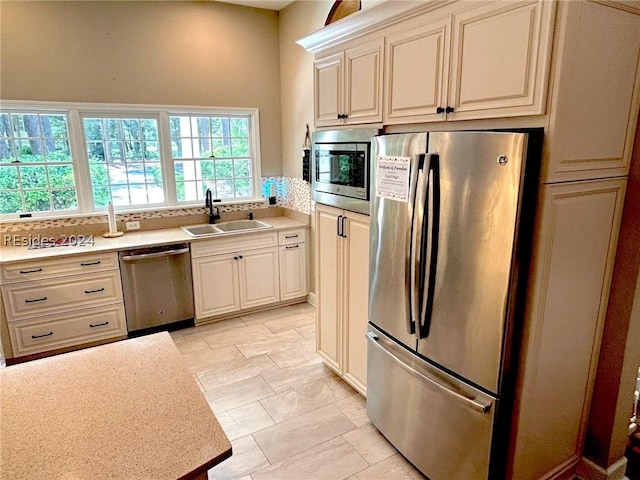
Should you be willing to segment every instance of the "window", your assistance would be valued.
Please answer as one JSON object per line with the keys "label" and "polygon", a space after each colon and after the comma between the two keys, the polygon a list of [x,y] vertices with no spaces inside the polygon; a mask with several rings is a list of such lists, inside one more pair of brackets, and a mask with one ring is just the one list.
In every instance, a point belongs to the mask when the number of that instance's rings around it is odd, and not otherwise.
{"label": "window", "polygon": [[76,187],[74,168],[69,142],[69,133],[67,117],[64,113],[13,112],[0,114],[0,214],[73,211],[78,209],[78,197]]}
{"label": "window", "polygon": [[251,198],[253,194],[252,187],[252,147],[250,139],[250,117],[246,115],[242,116],[233,116],[176,115],[170,116],[171,152],[175,174],[177,198],[178,202],[188,202],[205,198],[206,189],[210,189],[214,198],[225,200]]}
{"label": "window", "polygon": [[199,206],[204,204],[205,192],[210,189],[214,197],[224,202],[256,201],[261,198],[258,113],[256,109],[191,108],[158,106],[75,104],[3,101],[0,113],[0,219],[15,218],[19,215],[41,217],[104,211],[110,201],[120,211],[138,211],[151,208]]}
{"label": "window", "polygon": [[106,207],[110,200],[114,206],[132,206],[164,203],[163,177],[159,144],[158,121],[154,118],[116,118],[91,116],[83,118],[84,136],[92,189],[94,207]]}

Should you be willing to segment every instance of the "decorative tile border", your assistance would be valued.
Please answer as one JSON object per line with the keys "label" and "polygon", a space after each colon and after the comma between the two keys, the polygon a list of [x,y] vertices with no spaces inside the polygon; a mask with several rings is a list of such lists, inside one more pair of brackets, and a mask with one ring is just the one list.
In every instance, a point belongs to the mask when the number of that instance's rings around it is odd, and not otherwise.
{"label": "decorative tile border", "polygon": [[[221,205],[218,207],[222,213],[269,208],[268,200],[270,185],[276,184],[276,205],[298,211],[306,214],[310,214],[310,184],[299,178],[273,177],[262,177],[262,195],[265,200],[257,202]],[[43,230],[62,227],[72,227],[84,225],[97,225],[107,223],[107,216],[106,214],[81,217],[76,217],[57,219],[45,219],[22,222],[8,222],[0,224],[0,231],[4,233],[13,233],[27,231]],[[132,213],[116,214],[117,221],[122,222],[198,215],[207,213],[207,208],[203,207],[180,208]]]}

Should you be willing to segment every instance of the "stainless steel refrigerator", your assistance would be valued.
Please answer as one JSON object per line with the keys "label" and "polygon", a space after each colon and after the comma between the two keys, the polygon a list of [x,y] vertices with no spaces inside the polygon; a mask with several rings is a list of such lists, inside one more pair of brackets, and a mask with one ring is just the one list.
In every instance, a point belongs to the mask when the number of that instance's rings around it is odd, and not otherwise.
{"label": "stainless steel refrigerator", "polygon": [[372,422],[395,447],[431,480],[475,480],[503,477],[513,390],[513,369],[524,293],[524,281],[537,176],[535,165],[526,169],[528,150],[533,150],[531,134],[496,132],[440,132],[374,136],[371,179],[372,183],[367,391],[367,412]]}

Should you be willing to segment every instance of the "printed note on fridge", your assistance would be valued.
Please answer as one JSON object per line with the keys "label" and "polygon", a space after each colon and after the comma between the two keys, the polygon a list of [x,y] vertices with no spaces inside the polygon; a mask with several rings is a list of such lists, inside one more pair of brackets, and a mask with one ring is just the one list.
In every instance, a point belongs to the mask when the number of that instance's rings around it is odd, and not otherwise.
{"label": "printed note on fridge", "polygon": [[404,202],[408,201],[409,186],[410,157],[384,156],[381,155],[376,158],[376,196],[379,197]]}

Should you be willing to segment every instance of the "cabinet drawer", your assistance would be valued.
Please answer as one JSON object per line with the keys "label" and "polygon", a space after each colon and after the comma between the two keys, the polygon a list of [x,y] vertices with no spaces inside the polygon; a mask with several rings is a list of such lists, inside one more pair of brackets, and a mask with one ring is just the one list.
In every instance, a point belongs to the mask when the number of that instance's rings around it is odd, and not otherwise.
{"label": "cabinet drawer", "polygon": [[126,329],[123,303],[82,310],[44,318],[25,320],[10,323],[9,327],[12,345],[16,356],[26,355],[110,338],[114,338],[126,335]]}
{"label": "cabinet drawer", "polygon": [[44,259],[32,260],[4,265],[1,267],[1,278],[3,284],[13,283],[45,278],[57,277],[99,271],[114,269],[118,269],[118,261],[116,252],[110,253],[101,253],[86,255],[72,255],[50,259]]}
{"label": "cabinet drawer", "polygon": [[90,276],[82,275],[73,276],[49,281],[42,280],[3,286],[2,291],[4,297],[7,316],[9,322],[35,316],[60,313],[72,309],[122,302],[122,291],[119,270],[94,274]]}
{"label": "cabinet drawer", "polygon": [[277,246],[278,238],[276,230],[266,233],[246,234],[234,235],[208,240],[193,242],[191,245],[191,257],[195,258],[250,249]]}
{"label": "cabinet drawer", "polygon": [[278,232],[278,245],[284,245],[301,243],[305,242],[306,234],[306,229],[302,228],[287,230]]}

